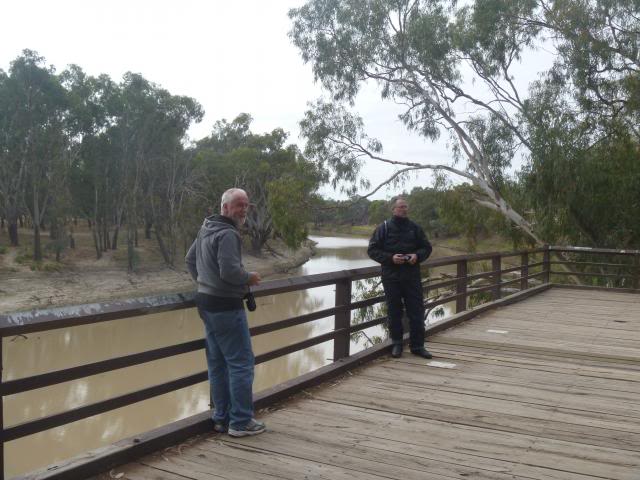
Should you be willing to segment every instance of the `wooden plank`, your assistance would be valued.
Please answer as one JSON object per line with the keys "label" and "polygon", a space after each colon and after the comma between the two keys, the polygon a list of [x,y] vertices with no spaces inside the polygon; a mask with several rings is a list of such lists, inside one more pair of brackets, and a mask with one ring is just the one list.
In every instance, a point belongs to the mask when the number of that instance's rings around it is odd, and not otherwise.
{"label": "wooden plank", "polygon": [[[528,402],[523,400],[476,395],[468,392],[458,392],[454,390],[436,391],[425,390],[413,392],[384,384],[367,385],[351,380],[343,387],[338,387],[317,395],[317,399],[335,403],[398,413],[428,419],[479,426],[493,425],[496,430],[525,433],[530,429],[538,435],[554,435],[554,431],[574,432],[578,437],[570,437],[575,440],[592,435],[609,440],[614,446],[619,434],[624,438],[624,442],[634,448],[640,448],[640,418],[612,413],[604,412],[595,408],[580,409],[539,400]],[[551,418],[556,422],[563,422],[556,425],[548,425],[549,430],[540,430],[537,425],[532,425],[531,420],[543,421]],[[591,428],[600,429],[597,433],[591,433]]]}
{"label": "wooden plank", "polygon": [[[530,370],[572,375],[578,385],[581,378],[592,379],[596,381],[602,381],[605,388],[608,380],[616,380],[630,382],[637,382],[640,370],[640,366],[635,370],[626,366],[625,368],[609,366],[593,359],[576,359],[568,363],[566,358],[532,352],[505,352],[501,350],[481,349],[477,347],[460,345],[450,345],[432,342],[429,346],[430,351],[434,353],[436,360],[444,359],[456,362],[468,362],[480,368],[487,366],[500,366],[525,368]],[[400,360],[404,363],[414,363],[425,364],[422,360],[412,356],[405,356]]]}
{"label": "wooden plank", "polygon": [[[566,442],[553,441],[545,438],[437,421],[394,412],[346,405],[340,407],[340,416],[336,416],[337,405],[324,401],[313,401],[311,410],[306,406],[289,406],[281,412],[274,412],[271,417],[282,415],[293,425],[304,431],[321,427],[333,429],[333,435],[354,435],[362,439],[360,444],[367,446],[367,442],[390,441],[402,443],[404,452],[414,445],[421,456],[440,458],[453,455],[458,464],[473,466],[480,461],[491,463],[514,462],[521,476],[532,478],[570,479],[574,475],[592,475],[610,479],[620,478],[634,480],[634,470],[626,467],[640,467],[637,452]],[[546,461],[544,456],[534,458],[522,469],[520,464],[527,453],[534,445],[546,446],[557,445],[558,451],[568,455],[564,461]],[[582,461],[576,461],[571,457],[579,453]]]}
{"label": "wooden plank", "polygon": [[481,381],[486,389],[494,391],[493,385],[516,386],[528,386],[545,390],[553,387],[565,391],[569,389],[583,395],[616,395],[621,400],[640,403],[640,374],[636,374],[637,380],[614,380],[597,377],[581,377],[574,368],[568,371],[547,371],[540,369],[531,369],[521,366],[510,366],[464,361],[442,355],[437,357],[437,361],[450,361],[457,366],[451,370],[399,361],[386,363],[371,370],[367,369],[359,374],[368,378],[389,381],[396,383],[409,383],[430,388],[450,385],[465,382]]}
{"label": "wooden plank", "polygon": [[[270,432],[259,437],[237,440],[225,436],[220,438],[213,436],[202,440],[181,451],[165,452],[160,456],[156,455],[143,458],[140,463],[194,478],[213,478],[206,476],[215,471],[221,478],[239,480],[258,478],[296,479],[308,477],[323,479],[352,479],[405,478],[401,475],[411,471],[408,469],[397,469],[395,473],[387,466],[388,475],[384,474],[385,466],[379,462],[368,462],[348,453],[343,453],[338,460],[335,456],[323,455],[321,451],[310,449],[312,442],[290,441],[286,444],[283,436],[276,436],[274,440]],[[438,475],[433,477],[439,480],[452,477]],[[275,441],[283,439],[283,444],[278,445]],[[414,475],[408,478],[420,478]]]}

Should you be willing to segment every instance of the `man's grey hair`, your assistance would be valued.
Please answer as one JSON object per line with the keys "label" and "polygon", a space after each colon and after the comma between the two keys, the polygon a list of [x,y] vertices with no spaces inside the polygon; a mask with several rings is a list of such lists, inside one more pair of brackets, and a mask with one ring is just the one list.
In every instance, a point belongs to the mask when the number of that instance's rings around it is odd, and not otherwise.
{"label": "man's grey hair", "polygon": [[247,195],[243,189],[237,188],[233,188],[226,190],[223,194],[221,198],[220,207],[220,213],[223,214],[223,209],[224,205],[232,202],[238,195],[242,194]]}
{"label": "man's grey hair", "polygon": [[390,202],[391,209],[395,208],[396,205],[399,200],[402,200],[406,202],[406,200],[405,196],[399,195],[392,198]]}

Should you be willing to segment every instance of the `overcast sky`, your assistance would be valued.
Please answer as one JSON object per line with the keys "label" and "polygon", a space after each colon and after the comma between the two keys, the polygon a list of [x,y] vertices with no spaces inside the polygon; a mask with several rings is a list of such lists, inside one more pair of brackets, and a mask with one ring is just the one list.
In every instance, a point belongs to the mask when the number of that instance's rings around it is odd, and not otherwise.
{"label": "overcast sky", "polygon": [[[206,113],[203,121],[189,131],[193,140],[208,135],[215,121],[224,118],[230,120],[242,112],[250,113],[254,119],[252,130],[259,134],[280,127],[290,133],[290,141],[304,148],[303,140],[298,137],[298,124],[309,102],[321,95],[320,86],[314,83],[310,65],[305,65],[287,36],[291,23],[286,13],[305,2],[294,0],[136,0],[100,2],[89,0],[12,0],[3,3],[0,33],[0,68],[7,70],[10,62],[26,48],[35,50],[60,71],[73,62],[90,75],[105,73],[118,81],[126,71],[137,72],[174,94],[191,96],[202,104]],[[444,140],[433,144],[407,132],[397,118],[399,107],[381,101],[377,92],[370,88],[361,95],[357,107],[365,122],[368,134],[381,140],[387,157],[399,160],[435,163],[450,163]],[[366,168],[366,174],[374,186],[392,173],[387,166]],[[406,185],[430,185],[430,179],[423,174]],[[396,191],[384,190],[372,198],[385,198]],[[322,193],[333,195],[330,189],[324,188]]]}

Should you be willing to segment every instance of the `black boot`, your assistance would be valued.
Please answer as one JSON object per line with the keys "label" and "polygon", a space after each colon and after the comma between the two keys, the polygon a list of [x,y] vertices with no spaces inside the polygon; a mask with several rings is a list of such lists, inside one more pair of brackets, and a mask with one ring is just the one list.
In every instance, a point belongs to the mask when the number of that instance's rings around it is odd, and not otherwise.
{"label": "black boot", "polygon": [[423,347],[423,348],[412,350],[411,351],[412,354],[419,356],[426,359],[431,359],[433,355],[429,352]]}
{"label": "black boot", "polygon": [[391,354],[393,358],[397,358],[401,357],[402,352],[403,348],[402,344],[394,344],[392,345]]}

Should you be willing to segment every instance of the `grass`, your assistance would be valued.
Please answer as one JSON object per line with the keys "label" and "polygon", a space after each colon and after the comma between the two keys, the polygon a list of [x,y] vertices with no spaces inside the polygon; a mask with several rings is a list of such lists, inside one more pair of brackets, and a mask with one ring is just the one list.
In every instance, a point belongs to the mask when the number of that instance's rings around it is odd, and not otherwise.
{"label": "grass", "polygon": [[[59,244],[49,238],[49,231],[42,232],[43,260],[39,265],[33,261],[33,231],[24,227],[19,230],[19,236],[20,246],[17,251],[15,262],[36,271],[60,271],[77,263],[86,264],[96,260],[96,254],[91,231],[82,223],[75,227],[74,237],[75,241],[75,249],[69,248],[66,242]],[[140,248],[136,248],[134,252],[134,262],[141,267],[149,267],[154,268],[165,265],[156,243],[155,239],[145,239],[142,230],[139,235]],[[118,250],[110,250],[104,254],[108,259],[109,266],[123,269],[127,269],[127,253],[126,232],[120,231]],[[5,245],[8,241],[7,231],[0,231],[0,244]],[[55,262],[56,249],[61,249],[61,262]],[[179,262],[182,253],[180,251],[177,256]]]}
{"label": "grass", "polygon": [[445,247],[458,250],[469,253],[480,253],[497,251],[502,252],[511,251],[513,250],[513,246],[510,241],[497,235],[493,235],[488,237],[478,239],[478,240],[475,246],[475,252],[472,252],[473,248],[470,247],[469,242],[465,237],[450,237],[442,239],[431,239],[432,243]]}

